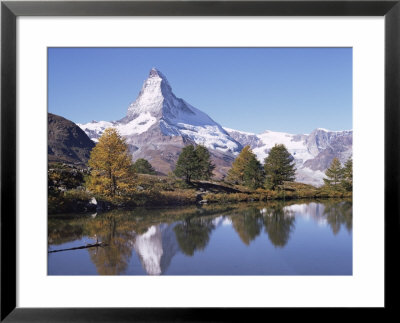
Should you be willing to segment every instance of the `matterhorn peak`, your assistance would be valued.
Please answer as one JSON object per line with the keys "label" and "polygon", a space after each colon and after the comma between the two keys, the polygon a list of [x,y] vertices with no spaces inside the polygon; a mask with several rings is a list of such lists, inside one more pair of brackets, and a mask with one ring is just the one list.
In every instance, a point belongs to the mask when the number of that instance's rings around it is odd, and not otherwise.
{"label": "matterhorn peak", "polygon": [[128,119],[136,118],[139,114],[148,113],[152,115],[160,117],[162,114],[162,110],[164,102],[170,98],[175,97],[172,91],[171,87],[166,78],[159,70],[153,67],[150,71],[148,78],[144,82],[141,90],[138,96],[134,102],[128,107],[127,116]]}
{"label": "matterhorn peak", "polygon": [[149,76],[157,76],[158,75],[158,71],[155,67],[151,67],[153,68],[150,70]]}
{"label": "matterhorn peak", "polygon": [[[148,157],[140,150],[145,141],[147,145],[151,141],[157,144],[153,147],[160,147],[160,143],[172,141],[174,145],[188,143],[200,144],[221,154],[228,154],[230,158],[241,150],[241,145],[237,142],[217,123],[205,113],[192,106],[184,100],[175,96],[165,76],[157,69],[153,67],[150,71],[147,78],[144,82],[141,90],[135,101],[128,106],[127,116],[115,122],[106,122],[83,124],[79,126],[88,133],[90,138],[98,139],[106,127],[115,127],[121,135],[125,137],[135,152],[135,158]],[[170,164],[170,159],[165,160]],[[142,149],[150,149],[146,147]]]}
{"label": "matterhorn peak", "polygon": [[149,77],[157,77],[166,79],[165,78],[165,77],[157,68],[153,67],[150,71],[149,73]]}
{"label": "matterhorn peak", "polygon": [[168,85],[169,89],[170,87],[169,83],[165,75],[160,71],[156,68],[154,67],[150,70],[148,78],[145,82],[145,83],[149,80],[157,82],[161,85],[163,83],[164,85]]}

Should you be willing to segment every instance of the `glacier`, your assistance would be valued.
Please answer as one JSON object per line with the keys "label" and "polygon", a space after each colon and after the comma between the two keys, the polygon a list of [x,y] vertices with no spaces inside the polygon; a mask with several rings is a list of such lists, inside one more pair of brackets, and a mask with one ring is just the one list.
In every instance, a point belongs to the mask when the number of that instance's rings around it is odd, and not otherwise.
{"label": "glacier", "polygon": [[344,164],[352,155],[352,130],[332,131],[321,128],[317,128],[309,134],[292,134],[267,130],[260,134],[245,132],[236,130],[229,128],[224,128],[230,135],[244,146],[249,145],[261,163],[263,163],[265,158],[267,157],[271,148],[276,144],[284,144],[294,159],[296,168],[296,181],[317,186],[321,186],[325,177],[325,171],[329,166],[335,156]]}

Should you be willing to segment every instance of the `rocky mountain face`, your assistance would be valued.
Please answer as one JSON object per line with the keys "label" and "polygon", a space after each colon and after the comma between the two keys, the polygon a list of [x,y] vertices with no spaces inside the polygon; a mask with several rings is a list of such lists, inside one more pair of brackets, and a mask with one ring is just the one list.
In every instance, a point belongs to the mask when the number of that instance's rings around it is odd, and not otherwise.
{"label": "rocky mountain face", "polygon": [[48,162],[62,162],[71,164],[82,165],[86,164],[90,156],[90,152],[95,145],[95,144],[86,134],[83,130],[74,123],[60,116],[48,113]]}
{"label": "rocky mountain face", "polygon": [[153,68],[150,72],[137,98],[128,108],[126,116],[120,120],[112,122],[102,121],[98,122],[94,121],[86,124],[78,124],[92,140],[96,141],[107,127],[115,127],[121,135],[125,137],[128,144],[134,160],[141,158],[146,158],[159,173],[166,174],[173,170],[182,148],[189,144],[201,144],[208,148],[216,167],[215,176],[220,177],[225,175],[235,157],[242,150],[242,145],[234,139],[217,123],[206,114],[192,106],[182,99],[176,97],[166,77],[159,71]]}
{"label": "rocky mountain face", "polygon": [[323,129],[316,129],[306,139],[308,149],[313,154],[314,158],[307,161],[303,164],[313,170],[324,170],[328,168],[334,157],[337,157],[344,164],[348,158],[352,156],[352,131],[336,131],[334,132]]}
{"label": "rocky mountain face", "polygon": [[352,156],[352,131],[331,131],[324,129],[316,129],[310,134],[306,134],[296,135],[287,133],[268,131],[258,134],[247,133],[231,129],[224,128],[229,134],[244,146],[249,145],[262,163],[268,155],[271,148],[276,144],[284,144],[294,158],[296,165],[296,180],[301,182],[319,186],[323,184],[324,173],[331,163],[333,158],[337,157],[344,164],[347,159]]}

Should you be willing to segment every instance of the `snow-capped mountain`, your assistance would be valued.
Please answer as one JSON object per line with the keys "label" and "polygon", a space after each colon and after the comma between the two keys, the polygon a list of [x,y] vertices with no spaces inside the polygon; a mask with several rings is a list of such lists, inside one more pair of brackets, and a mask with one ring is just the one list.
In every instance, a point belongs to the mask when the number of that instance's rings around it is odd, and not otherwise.
{"label": "snow-capped mountain", "polygon": [[280,132],[266,131],[260,134],[249,133],[223,127],[212,119],[208,115],[192,106],[184,100],[175,96],[167,79],[161,72],[153,68],[146,79],[138,96],[134,102],[129,105],[126,116],[117,121],[95,121],[78,125],[95,143],[107,127],[115,127],[121,135],[125,137],[132,153],[133,159],[146,158],[159,173],[166,174],[173,170],[182,148],[188,144],[201,144],[208,148],[216,166],[215,175],[220,178],[227,173],[234,159],[245,145],[249,145],[262,163],[270,150],[276,144],[284,144],[295,159],[297,171],[297,181],[317,185],[323,184],[324,173],[334,157],[338,157],[343,164],[352,154],[352,131],[331,131],[319,128],[308,134],[302,134],[298,135]]}
{"label": "snow-capped mountain", "polygon": [[296,180],[301,182],[319,186],[323,184],[323,180],[325,171],[336,156],[343,164],[352,154],[352,130],[342,131],[331,131],[320,128],[316,129],[310,134],[303,134],[297,135],[280,132],[266,131],[260,134],[249,133],[226,128],[225,129],[232,137],[244,146],[249,145],[262,163],[267,156],[270,150],[275,144],[284,144],[294,158],[296,165]]}
{"label": "snow-capped mountain", "polygon": [[165,76],[153,67],[137,98],[128,108],[127,116],[117,122],[95,121],[85,124],[77,124],[95,141],[99,138],[104,130],[109,127],[113,127],[117,129],[122,136],[130,136],[136,134],[141,134],[147,131],[153,126],[159,127],[163,135],[168,136],[181,136],[193,141],[197,144],[201,144],[210,149],[215,149],[224,152],[236,153],[240,151],[242,147],[234,140],[229,135],[222,127],[203,112],[195,108],[182,99],[175,96],[169,83]]}
{"label": "snow-capped mountain", "polygon": [[209,149],[216,165],[218,176],[225,174],[234,158],[241,151],[242,146],[235,140],[216,122],[203,112],[195,108],[182,99],[176,97],[166,77],[159,71],[153,68],[145,81],[137,98],[128,108],[127,115],[119,121],[110,122],[104,121],[94,121],[84,124],[78,124],[93,141],[97,141],[105,129],[109,127],[114,127],[125,137],[130,147],[134,159],[141,158],[147,158],[159,172],[166,174],[171,171],[178,157],[182,147],[189,143],[201,144]]}

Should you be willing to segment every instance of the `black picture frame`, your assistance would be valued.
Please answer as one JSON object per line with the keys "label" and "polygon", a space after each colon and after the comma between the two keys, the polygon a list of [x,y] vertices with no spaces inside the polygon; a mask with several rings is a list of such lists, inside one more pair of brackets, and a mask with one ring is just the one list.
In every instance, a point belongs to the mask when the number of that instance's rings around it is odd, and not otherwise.
{"label": "black picture frame", "polygon": [[[398,242],[400,223],[399,217],[400,203],[399,197],[400,165],[399,129],[400,113],[400,0],[358,1],[339,1],[325,0],[303,1],[274,1],[264,0],[260,1],[80,1],[1,1],[1,8],[1,287],[1,322],[83,322],[90,321],[103,322],[198,321],[236,321],[244,311],[249,311],[246,321],[264,314],[265,309],[215,308],[59,308],[16,308],[16,188],[16,128],[16,19],[20,16],[384,16],[385,24],[385,196],[385,308],[367,312],[368,317],[372,319],[375,314],[380,317],[383,311],[396,310],[396,297],[392,292],[397,290],[399,279],[395,263],[398,256]],[[319,315],[317,310],[313,315]],[[336,315],[330,310],[331,315]]]}

